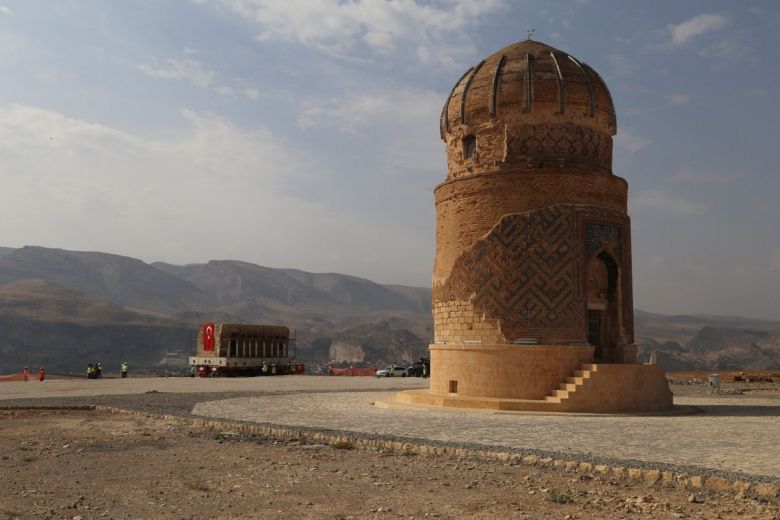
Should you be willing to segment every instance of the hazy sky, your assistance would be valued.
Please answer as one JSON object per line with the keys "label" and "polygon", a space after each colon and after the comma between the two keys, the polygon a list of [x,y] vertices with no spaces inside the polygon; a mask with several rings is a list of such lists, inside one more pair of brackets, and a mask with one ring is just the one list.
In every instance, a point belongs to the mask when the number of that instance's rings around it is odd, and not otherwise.
{"label": "hazy sky", "polygon": [[601,72],[612,92],[619,118],[613,171],[629,181],[633,234],[635,302],[639,309],[669,313],[716,313],[780,319],[780,102],[780,2],[589,1],[255,0],[0,0],[0,245],[15,247],[31,244],[81,250],[95,250],[176,263],[235,258],[270,266],[348,273],[384,282],[423,285],[430,284],[434,245],[433,188],[446,177],[444,148],[438,134],[438,116],[449,89],[468,67],[535,28],[534,38],[569,52]]}

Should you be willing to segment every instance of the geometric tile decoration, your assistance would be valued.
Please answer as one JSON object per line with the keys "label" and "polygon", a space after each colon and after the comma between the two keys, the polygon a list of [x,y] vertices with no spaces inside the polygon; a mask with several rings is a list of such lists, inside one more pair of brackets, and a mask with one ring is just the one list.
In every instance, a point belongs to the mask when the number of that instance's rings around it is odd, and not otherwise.
{"label": "geometric tile decoration", "polygon": [[584,251],[579,247],[576,229],[576,211],[572,206],[556,205],[539,210],[504,216],[488,235],[479,240],[458,259],[445,283],[434,288],[434,301],[466,299],[474,293],[473,306],[485,313],[485,318],[500,320],[501,331],[508,341],[518,337],[544,336],[548,340],[555,338],[576,339],[584,326],[584,305],[580,280],[579,259]]}

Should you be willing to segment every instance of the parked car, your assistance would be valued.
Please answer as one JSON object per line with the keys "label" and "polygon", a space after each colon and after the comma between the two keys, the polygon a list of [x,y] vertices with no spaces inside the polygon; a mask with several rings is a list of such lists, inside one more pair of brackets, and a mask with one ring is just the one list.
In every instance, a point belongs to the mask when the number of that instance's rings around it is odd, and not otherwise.
{"label": "parked car", "polygon": [[398,366],[389,366],[385,368],[377,371],[375,375],[376,378],[385,377],[407,377],[408,373],[406,367]]}

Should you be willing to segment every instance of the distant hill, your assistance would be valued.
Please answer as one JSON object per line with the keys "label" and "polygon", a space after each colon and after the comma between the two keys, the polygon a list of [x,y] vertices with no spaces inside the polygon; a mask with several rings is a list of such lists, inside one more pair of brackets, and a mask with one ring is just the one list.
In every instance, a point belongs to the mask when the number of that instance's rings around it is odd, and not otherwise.
{"label": "distant hill", "polygon": [[[0,374],[15,364],[45,361],[53,366],[80,368],[88,357],[115,361],[128,356],[134,365],[153,372],[180,366],[193,347],[195,326],[206,321],[273,323],[288,325],[298,337],[298,358],[310,365],[324,366],[329,360],[381,364],[412,361],[425,354],[432,334],[431,290],[427,288],[380,284],[362,278],[336,273],[310,273],[293,269],[274,269],[236,260],[217,260],[202,264],[174,265],[161,262],[149,264],[133,258],[97,252],[81,252],[30,246],[17,249],[0,247]],[[640,361],[646,361],[653,351],[667,369],[780,368],[780,322],[700,315],[664,315],[636,310],[635,325]]]}
{"label": "distant hill", "polygon": [[174,321],[132,311],[89,294],[67,289],[47,280],[39,279],[25,279],[0,286],[0,315],[51,322],[63,322],[83,324],[115,324],[172,325]]}
{"label": "distant hill", "polygon": [[673,341],[684,343],[690,340],[704,327],[718,327],[766,330],[780,326],[780,322],[765,320],[760,320],[730,316],[725,317],[706,315],[666,315],[635,310],[635,326],[638,336],[652,337],[660,342]]}
{"label": "distant hill", "polygon": [[158,372],[175,366],[184,367],[192,342],[192,329],[186,324],[129,310],[89,294],[64,288],[51,282],[39,279],[24,279],[0,287],[0,373],[14,372],[26,365],[34,367],[44,366],[51,372],[81,372],[89,362],[101,362],[107,372],[116,371],[123,361],[128,361],[135,371]]}
{"label": "distant hill", "polygon": [[721,370],[754,369],[771,370],[780,369],[780,322],[734,317],[721,317],[705,315],[684,315],[672,316],[636,311],[635,317],[636,335],[640,360],[646,361],[652,352],[656,352],[659,364],[670,370]]}
{"label": "distant hill", "polygon": [[386,286],[364,279],[341,274],[330,273],[318,274],[289,269],[275,269],[238,261],[211,261],[205,264],[193,264],[182,266],[160,263],[151,264],[156,268],[187,281],[214,300],[220,308],[229,311],[234,308],[239,315],[249,301],[255,305],[287,312],[318,315],[349,314],[361,314],[382,311],[393,311],[417,313],[427,311],[430,306],[430,289],[396,286]]}
{"label": "distant hill", "polygon": [[67,288],[91,294],[122,306],[166,313],[173,313],[184,310],[205,309],[209,307],[209,298],[200,290],[179,277],[173,276],[139,260],[122,256],[96,252],[82,252],[27,246],[0,256],[0,285],[19,280],[31,278],[45,279]]}

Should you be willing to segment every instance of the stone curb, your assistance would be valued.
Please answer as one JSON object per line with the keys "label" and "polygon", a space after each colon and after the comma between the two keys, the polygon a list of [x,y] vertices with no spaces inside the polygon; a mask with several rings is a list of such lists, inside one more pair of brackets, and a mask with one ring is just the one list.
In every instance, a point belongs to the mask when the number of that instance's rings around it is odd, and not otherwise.
{"label": "stone curb", "polygon": [[96,405],[63,405],[61,406],[57,405],[53,406],[41,405],[42,406],[33,405],[31,406],[0,406],[0,411],[18,411],[22,410],[45,411],[68,410],[78,411],[81,410],[90,410],[88,411],[96,410]]}
{"label": "stone curb", "polygon": [[653,486],[666,486],[693,491],[702,490],[739,497],[749,497],[775,503],[780,495],[780,488],[777,484],[762,482],[755,483],[744,480],[731,480],[717,476],[708,476],[657,469],[628,468],[620,466],[594,465],[586,461],[557,459],[486,449],[476,449],[370,438],[359,435],[342,433],[336,434],[306,431],[292,427],[257,425],[197,417],[193,418],[166,414],[159,414],[101,405],[88,407],[63,407],[59,409],[91,409],[112,414],[140,416],[210,430],[223,430],[268,437],[280,440],[296,439],[305,444],[320,444],[350,446],[361,449],[380,449],[406,454],[445,456],[480,459],[588,474],[601,479],[626,480]]}

